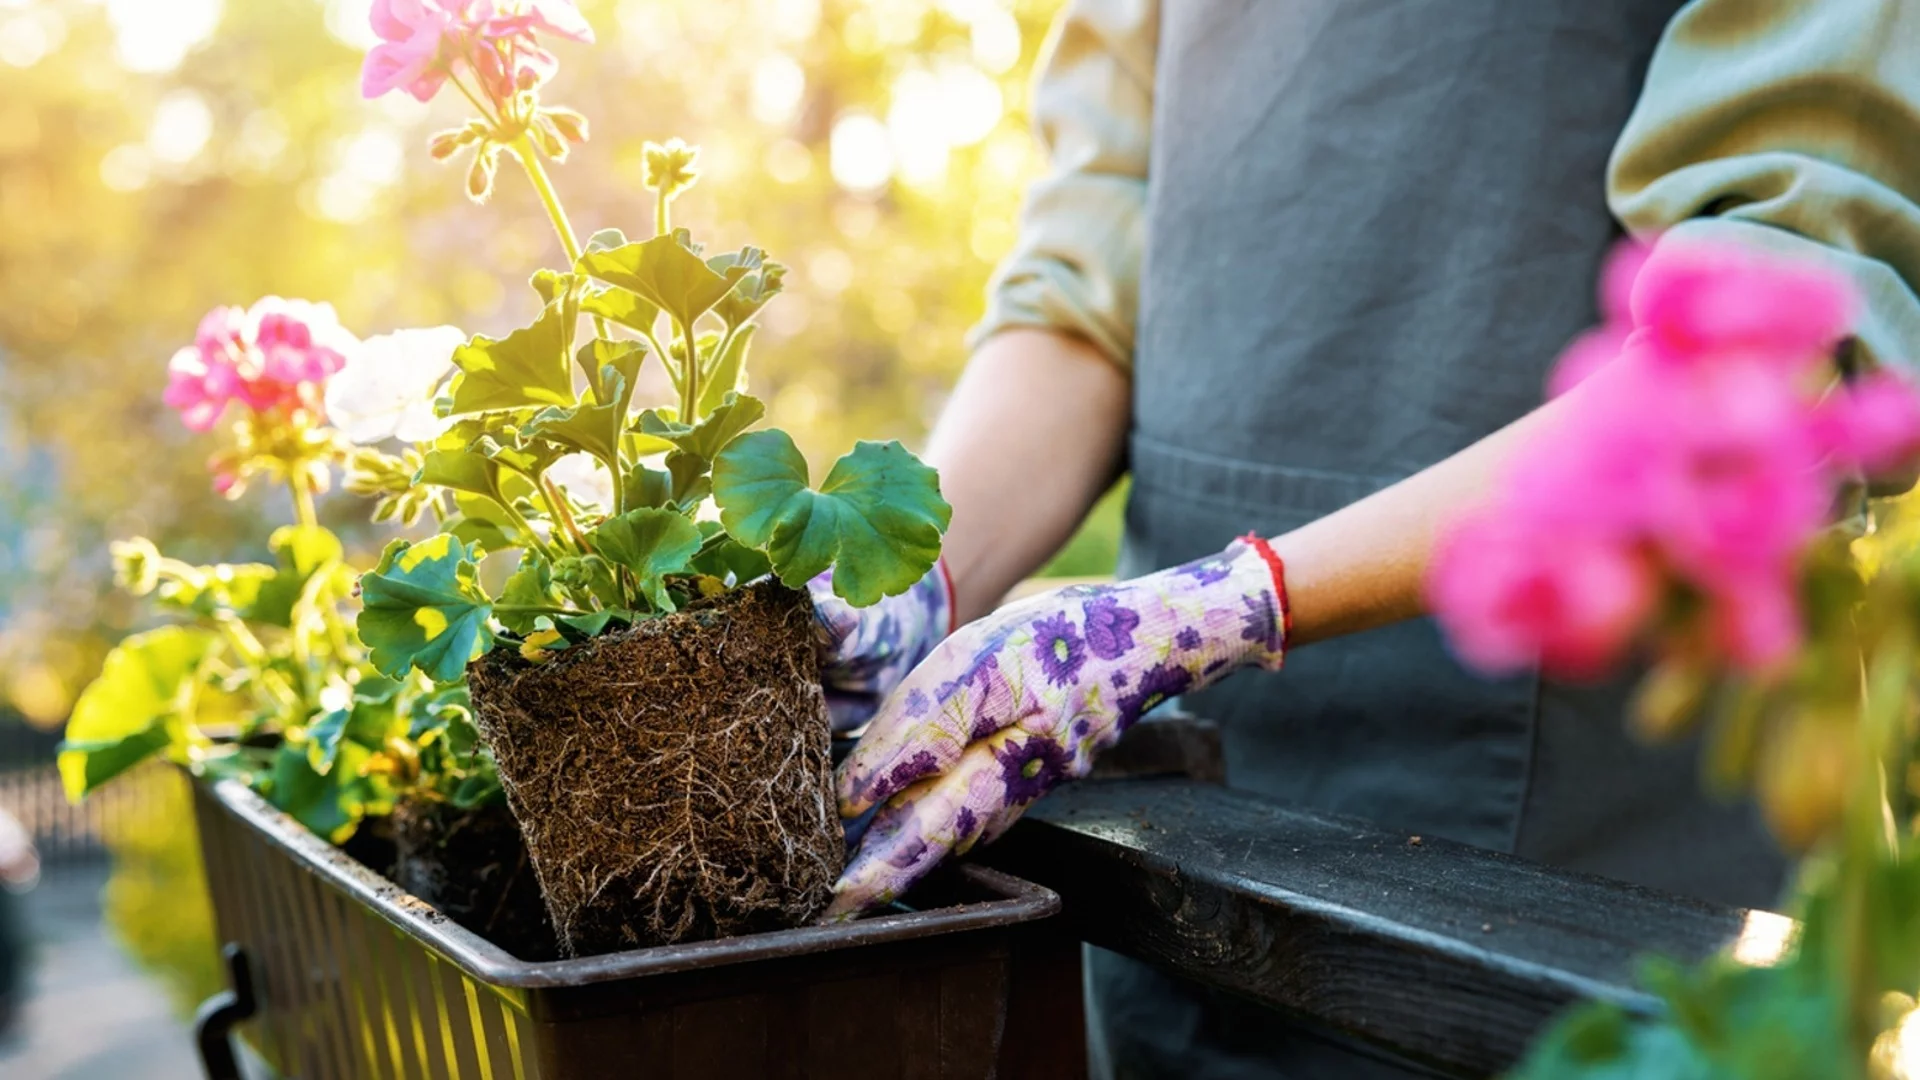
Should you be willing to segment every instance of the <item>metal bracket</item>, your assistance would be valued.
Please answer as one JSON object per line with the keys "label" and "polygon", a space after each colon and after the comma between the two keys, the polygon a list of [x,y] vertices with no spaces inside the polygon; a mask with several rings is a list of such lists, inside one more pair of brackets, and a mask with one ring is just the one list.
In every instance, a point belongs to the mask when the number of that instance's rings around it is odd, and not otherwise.
{"label": "metal bracket", "polygon": [[230,941],[223,947],[222,956],[228,971],[230,989],[217,993],[202,1003],[196,1014],[195,1035],[203,1070],[208,1080],[245,1080],[236,1060],[231,1035],[235,1025],[255,1015],[257,1010],[252,974],[244,947]]}

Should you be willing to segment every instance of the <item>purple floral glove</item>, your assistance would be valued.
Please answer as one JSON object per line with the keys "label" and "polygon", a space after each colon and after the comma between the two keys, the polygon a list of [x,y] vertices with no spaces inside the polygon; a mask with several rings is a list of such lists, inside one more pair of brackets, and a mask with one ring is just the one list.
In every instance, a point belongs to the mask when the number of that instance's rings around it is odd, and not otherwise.
{"label": "purple floral glove", "polygon": [[882,701],[953,629],[953,597],[951,579],[943,559],[923,578],[906,592],[858,609],[832,593],[831,570],[816,577],[808,585],[821,631],[820,668],[834,731],[848,731],[870,721]]}
{"label": "purple floral glove", "polygon": [[940,644],[885,702],[838,776],[842,816],[853,818],[881,805],[840,882],[827,918],[844,918],[896,898],[946,856],[999,836],[1037,798],[1065,779],[1086,775],[1097,752],[1113,744],[1142,715],[1177,694],[1203,688],[1246,664],[1277,670],[1282,660],[1287,621],[1282,566],[1266,542],[1249,537],[1216,556],[1115,585],[1075,586],[1036,596],[968,625]]}

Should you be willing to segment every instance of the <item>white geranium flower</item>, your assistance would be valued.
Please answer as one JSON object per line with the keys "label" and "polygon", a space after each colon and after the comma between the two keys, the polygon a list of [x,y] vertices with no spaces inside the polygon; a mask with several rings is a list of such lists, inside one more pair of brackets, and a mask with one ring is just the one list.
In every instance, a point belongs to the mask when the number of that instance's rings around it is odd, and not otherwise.
{"label": "white geranium flower", "polygon": [[446,430],[452,421],[434,415],[432,404],[441,382],[453,368],[452,353],[468,339],[466,334],[454,326],[402,330],[364,340],[349,354],[345,367],[331,378],[326,386],[325,405],[329,421],[355,444],[373,444],[393,437],[410,442],[428,441]]}
{"label": "white geranium flower", "polygon": [[608,511],[613,509],[615,502],[611,475],[602,462],[592,455],[581,452],[561,457],[547,469],[545,476],[561,486],[573,500]]}

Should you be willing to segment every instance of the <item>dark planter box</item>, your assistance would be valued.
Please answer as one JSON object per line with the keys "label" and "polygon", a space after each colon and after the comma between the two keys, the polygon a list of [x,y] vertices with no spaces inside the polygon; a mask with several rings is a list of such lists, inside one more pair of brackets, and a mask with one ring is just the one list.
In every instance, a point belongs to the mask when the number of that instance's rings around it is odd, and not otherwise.
{"label": "dark planter box", "polygon": [[227,1032],[233,1026],[268,1069],[305,1080],[659,1078],[1055,1078],[1085,1075],[1078,944],[1048,922],[1060,900],[1048,889],[983,867],[964,865],[931,880],[900,910],[842,926],[816,927],[562,961],[523,962],[453,923],[233,782],[195,786],[195,806],[219,938],[228,945],[236,988],[202,1010],[201,1045],[210,1076],[233,1076]]}

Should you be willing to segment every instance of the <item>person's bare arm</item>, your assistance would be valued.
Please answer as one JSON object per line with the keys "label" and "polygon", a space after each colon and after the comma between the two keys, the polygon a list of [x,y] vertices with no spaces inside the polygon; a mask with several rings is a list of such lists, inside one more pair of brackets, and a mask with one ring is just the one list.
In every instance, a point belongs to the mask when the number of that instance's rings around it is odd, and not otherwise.
{"label": "person's bare arm", "polygon": [[1129,418],[1130,384],[1127,373],[1090,344],[1074,336],[1041,330],[1011,329],[989,337],[973,357],[933,432],[926,457],[940,471],[942,491],[955,510],[943,549],[954,583],[958,621],[963,624],[989,611],[1009,589],[1039,568],[1070,536],[1118,475]]}
{"label": "person's bare arm", "polygon": [[1373,495],[1271,541],[1283,561],[1292,617],[1289,647],[1366,630],[1423,614],[1426,572],[1441,526],[1486,496],[1506,465],[1537,431],[1551,424],[1584,395],[1586,383],[1452,456]]}

